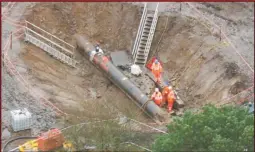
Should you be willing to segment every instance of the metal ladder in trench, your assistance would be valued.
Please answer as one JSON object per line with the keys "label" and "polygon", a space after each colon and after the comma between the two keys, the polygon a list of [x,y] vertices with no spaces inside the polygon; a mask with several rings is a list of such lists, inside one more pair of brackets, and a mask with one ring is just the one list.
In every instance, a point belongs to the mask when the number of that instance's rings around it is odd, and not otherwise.
{"label": "metal ladder in trench", "polygon": [[159,3],[158,2],[154,11],[148,11],[148,5],[146,2],[144,5],[143,13],[141,18],[140,23],[135,41],[132,52],[133,60],[134,60],[134,64],[143,66],[146,64],[150,49],[153,38],[155,31],[158,19],[158,7]]}

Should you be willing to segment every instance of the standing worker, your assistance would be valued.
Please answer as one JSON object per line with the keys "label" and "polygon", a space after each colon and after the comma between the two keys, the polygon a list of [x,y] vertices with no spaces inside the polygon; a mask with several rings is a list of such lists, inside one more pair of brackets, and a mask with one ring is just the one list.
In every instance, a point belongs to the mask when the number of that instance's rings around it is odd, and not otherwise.
{"label": "standing worker", "polygon": [[168,112],[171,112],[175,101],[176,100],[174,92],[173,91],[169,93],[167,97],[168,107]]}
{"label": "standing worker", "polygon": [[162,96],[161,91],[160,93],[158,88],[155,88],[155,92],[152,94],[151,99],[154,100],[155,103],[159,106],[161,106],[162,98]]}
{"label": "standing worker", "polygon": [[162,102],[162,106],[165,105],[166,101],[167,103],[168,94],[172,92],[173,92],[172,87],[170,86],[166,87],[168,86],[164,87],[164,88],[162,92],[163,99]]}
{"label": "standing worker", "polygon": [[162,66],[161,65],[157,59],[156,59],[152,65],[152,72],[155,77],[157,83],[158,81],[160,84],[161,80]]}

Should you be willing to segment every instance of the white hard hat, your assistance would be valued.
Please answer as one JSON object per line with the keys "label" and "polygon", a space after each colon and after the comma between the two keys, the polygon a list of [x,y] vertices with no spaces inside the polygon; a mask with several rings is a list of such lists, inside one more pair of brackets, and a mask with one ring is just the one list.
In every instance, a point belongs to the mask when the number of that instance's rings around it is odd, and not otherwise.
{"label": "white hard hat", "polygon": [[172,86],[167,87],[170,89],[172,89]]}
{"label": "white hard hat", "polygon": [[155,88],[155,92],[159,92],[159,89],[157,88]]}

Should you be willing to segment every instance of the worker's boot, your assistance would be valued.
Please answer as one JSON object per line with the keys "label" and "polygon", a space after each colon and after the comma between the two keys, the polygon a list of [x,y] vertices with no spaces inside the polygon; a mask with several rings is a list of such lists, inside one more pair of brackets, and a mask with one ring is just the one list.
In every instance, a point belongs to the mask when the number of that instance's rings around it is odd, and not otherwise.
{"label": "worker's boot", "polygon": [[169,105],[168,108],[168,112],[169,114],[172,110],[172,106],[174,105]]}

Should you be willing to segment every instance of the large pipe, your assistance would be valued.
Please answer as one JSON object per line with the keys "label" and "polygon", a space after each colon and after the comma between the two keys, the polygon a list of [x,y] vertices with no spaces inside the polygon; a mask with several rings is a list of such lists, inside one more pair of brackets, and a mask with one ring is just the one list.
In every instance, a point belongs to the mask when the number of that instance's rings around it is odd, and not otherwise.
{"label": "large pipe", "polygon": [[[167,113],[165,112],[160,108],[151,100],[136,86],[116,67],[110,62],[106,56],[98,54],[96,54],[91,62],[97,67],[103,71],[111,81],[130,97],[133,100],[135,100],[138,106],[145,109],[150,115],[151,116],[157,120],[162,121],[166,120]],[[88,38],[85,37],[80,35],[76,35],[75,37],[76,41],[76,48],[81,51],[85,55],[90,58],[91,52],[95,50],[95,47],[89,42]]]}

